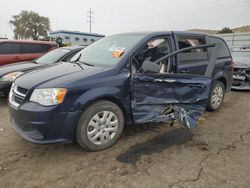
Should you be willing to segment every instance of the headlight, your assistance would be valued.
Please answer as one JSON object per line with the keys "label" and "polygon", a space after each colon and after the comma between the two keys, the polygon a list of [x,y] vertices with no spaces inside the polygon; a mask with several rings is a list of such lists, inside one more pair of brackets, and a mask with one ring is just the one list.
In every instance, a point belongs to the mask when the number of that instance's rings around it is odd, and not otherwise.
{"label": "headlight", "polygon": [[9,73],[0,78],[0,81],[8,81],[12,82],[18,77],[24,73],[22,72],[11,72],[13,73]]}
{"label": "headlight", "polygon": [[35,89],[32,94],[30,98],[30,101],[38,103],[44,106],[50,106],[58,104],[63,103],[65,97],[67,92],[67,89],[63,88],[49,88],[45,89]]}

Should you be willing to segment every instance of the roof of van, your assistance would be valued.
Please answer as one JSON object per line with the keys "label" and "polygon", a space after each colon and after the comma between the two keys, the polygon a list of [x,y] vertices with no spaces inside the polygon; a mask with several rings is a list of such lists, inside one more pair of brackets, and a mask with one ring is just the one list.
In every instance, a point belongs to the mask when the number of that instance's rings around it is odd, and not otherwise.
{"label": "roof of van", "polygon": [[28,44],[26,43],[31,44],[44,44],[57,45],[57,44],[56,42],[48,41],[43,41],[35,40],[37,41],[33,40],[0,40],[0,43],[6,42],[11,43],[15,43]]}
{"label": "roof of van", "polygon": [[124,35],[128,34],[135,35],[160,35],[173,34],[171,33],[177,34],[181,34],[179,35],[183,34],[198,35],[209,36],[208,34],[196,32],[184,31],[140,31],[136,32],[129,32],[123,33],[113,34],[116,35]]}

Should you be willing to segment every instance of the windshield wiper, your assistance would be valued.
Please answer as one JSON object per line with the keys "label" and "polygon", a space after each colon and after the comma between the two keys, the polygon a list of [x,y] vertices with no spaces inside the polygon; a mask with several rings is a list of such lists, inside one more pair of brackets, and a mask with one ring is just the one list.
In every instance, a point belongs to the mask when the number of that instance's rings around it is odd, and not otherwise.
{"label": "windshield wiper", "polygon": [[88,66],[95,66],[95,65],[84,62],[78,60],[78,62],[79,62]]}
{"label": "windshield wiper", "polygon": [[79,61],[80,57],[81,59],[81,54],[80,54],[77,59],[76,59],[70,62],[73,63],[77,63],[75,62]]}
{"label": "windshield wiper", "polygon": [[76,58],[73,62],[72,60],[71,63],[77,63],[78,65],[78,61],[79,62],[88,66],[96,66],[92,64],[91,64],[81,61],[80,60],[82,54],[80,54],[77,59]]}

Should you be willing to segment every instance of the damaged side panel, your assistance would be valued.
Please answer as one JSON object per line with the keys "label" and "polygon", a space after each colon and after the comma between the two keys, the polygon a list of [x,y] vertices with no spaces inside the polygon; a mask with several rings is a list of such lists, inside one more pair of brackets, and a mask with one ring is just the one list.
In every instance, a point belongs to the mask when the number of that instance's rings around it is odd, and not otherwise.
{"label": "damaged side panel", "polygon": [[157,74],[143,75],[138,73],[133,76],[133,95],[134,99],[132,102],[132,107],[134,119],[135,123],[156,122],[164,122],[176,120],[183,124],[185,126],[189,128],[194,128],[200,115],[202,114],[206,107],[209,94],[211,79],[206,77],[190,75],[170,74],[163,74],[161,75]]}

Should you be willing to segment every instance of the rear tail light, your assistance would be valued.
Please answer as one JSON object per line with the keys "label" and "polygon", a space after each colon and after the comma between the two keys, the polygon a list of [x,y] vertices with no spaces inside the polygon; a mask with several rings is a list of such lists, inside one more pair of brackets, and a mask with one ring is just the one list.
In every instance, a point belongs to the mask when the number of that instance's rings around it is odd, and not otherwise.
{"label": "rear tail light", "polygon": [[230,71],[234,72],[232,71],[234,71],[234,66],[235,64],[232,60],[229,65]]}

